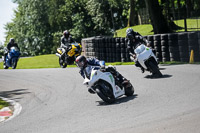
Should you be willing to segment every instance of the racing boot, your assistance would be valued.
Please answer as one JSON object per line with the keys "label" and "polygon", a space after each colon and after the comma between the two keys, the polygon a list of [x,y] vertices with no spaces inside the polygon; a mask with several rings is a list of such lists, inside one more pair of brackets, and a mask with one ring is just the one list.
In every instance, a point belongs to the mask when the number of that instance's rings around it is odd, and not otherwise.
{"label": "racing boot", "polygon": [[141,72],[144,73],[145,71],[143,67],[141,67]]}

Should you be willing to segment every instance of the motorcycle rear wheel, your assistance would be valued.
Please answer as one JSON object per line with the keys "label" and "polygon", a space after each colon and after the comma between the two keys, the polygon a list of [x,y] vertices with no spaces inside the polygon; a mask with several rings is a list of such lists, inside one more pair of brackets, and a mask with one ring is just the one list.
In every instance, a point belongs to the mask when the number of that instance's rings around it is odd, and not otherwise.
{"label": "motorcycle rear wheel", "polygon": [[65,63],[63,59],[59,58],[59,63],[61,68],[66,68],[67,67],[67,63]]}
{"label": "motorcycle rear wheel", "polygon": [[115,98],[114,98],[107,96],[104,94],[103,93],[101,90],[102,89],[99,85],[96,89],[96,92],[99,97],[105,102],[110,104],[115,102]]}

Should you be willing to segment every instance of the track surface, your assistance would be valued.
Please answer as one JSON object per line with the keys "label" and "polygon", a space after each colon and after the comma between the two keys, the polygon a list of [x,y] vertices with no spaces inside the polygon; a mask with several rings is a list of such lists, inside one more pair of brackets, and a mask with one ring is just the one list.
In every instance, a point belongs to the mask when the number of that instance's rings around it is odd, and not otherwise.
{"label": "track surface", "polygon": [[5,133],[114,133],[112,132],[119,133],[123,132],[128,133],[184,133],[200,133],[200,127],[200,65],[174,65],[170,66],[160,66],[161,71],[164,75],[164,78],[156,79],[150,79],[147,71],[143,74],[135,66],[117,66],[117,70],[128,79],[129,79],[135,88],[135,95],[130,97],[123,97],[117,100],[115,104],[109,105],[105,104],[97,95],[88,94],[86,86],[82,85],[83,80],[79,73],[79,68],[53,69],[32,69],[0,70],[0,96],[8,98],[19,102],[22,106],[22,110],[20,114],[11,120],[4,123],[0,123],[0,132]]}

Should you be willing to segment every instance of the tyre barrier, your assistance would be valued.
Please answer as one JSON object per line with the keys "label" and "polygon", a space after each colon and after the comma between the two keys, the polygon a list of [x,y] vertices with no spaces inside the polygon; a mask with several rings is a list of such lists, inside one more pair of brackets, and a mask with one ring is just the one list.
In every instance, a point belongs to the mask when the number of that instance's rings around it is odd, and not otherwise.
{"label": "tyre barrier", "polygon": [[154,48],[156,52],[156,56],[158,61],[161,62],[162,62],[162,58],[161,45],[161,35],[159,34],[155,35],[154,36]]}
{"label": "tyre barrier", "polygon": [[[200,32],[182,32],[182,33],[160,34],[145,36],[144,36],[150,43],[151,47],[155,49],[157,58],[160,62],[173,61],[189,62],[191,50],[193,50],[194,54],[194,61],[196,62],[200,62]],[[83,56],[84,54],[87,58],[90,57],[94,57],[107,62],[131,62],[130,57],[128,52],[127,45],[128,39],[126,38],[119,37],[115,38],[109,37],[98,36],[96,37],[85,38],[81,40],[81,41],[83,49]]]}
{"label": "tyre barrier", "polygon": [[180,61],[179,47],[178,44],[178,34],[174,33],[172,34],[168,34],[168,43],[169,47],[170,61]]}
{"label": "tyre barrier", "polygon": [[184,33],[179,33],[178,36],[178,44],[179,48],[180,60],[182,62],[189,62],[189,55],[188,40],[188,33],[186,32],[182,32]]}
{"label": "tyre barrier", "polygon": [[161,45],[162,59],[163,62],[170,61],[169,49],[168,40],[168,34],[161,34]]}
{"label": "tyre barrier", "polygon": [[200,56],[197,56],[200,54],[199,51],[198,36],[198,32],[188,32],[188,44],[189,48],[188,46],[189,52],[188,50],[190,56],[192,50],[193,50],[194,56],[194,60],[195,62],[199,62],[200,60]]}

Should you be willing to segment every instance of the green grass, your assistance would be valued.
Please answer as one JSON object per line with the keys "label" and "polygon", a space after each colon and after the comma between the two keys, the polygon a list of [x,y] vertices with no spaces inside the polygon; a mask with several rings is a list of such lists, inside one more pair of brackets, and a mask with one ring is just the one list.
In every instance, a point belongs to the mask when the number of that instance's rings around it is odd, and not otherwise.
{"label": "green grass", "polygon": [[[154,30],[153,29],[152,25],[148,24],[146,25],[139,25],[131,27],[131,28],[135,29],[133,30],[138,32],[143,36],[148,35],[152,35],[155,33],[151,32]],[[116,31],[117,32],[117,36],[114,37],[126,37],[126,29],[130,27],[127,27]]]}
{"label": "green grass", "polygon": [[[48,54],[50,55],[45,55],[37,56],[26,58],[20,58],[18,62],[16,70],[17,69],[30,69],[45,68],[60,68],[58,61],[59,58],[54,54]],[[0,69],[3,69],[3,64],[1,61],[0,65]],[[67,66],[69,67],[73,66],[71,65]]]}
{"label": "green grass", "polygon": [[[54,54],[50,54],[48,55],[44,55],[31,57],[25,58],[20,58],[18,62],[16,70],[17,69],[30,69],[47,68],[60,68],[58,61],[59,58]],[[115,62],[113,63],[106,63],[106,65],[131,65],[135,63],[133,62],[127,62],[121,63],[123,62]],[[3,69],[3,62],[1,62],[0,65],[0,69]],[[69,65],[66,67],[76,67],[75,63],[74,65]],[[11,68],[12,67],[8,68],[11,69]]]}
{"label": "green grass", "polygon": [[0,97],[0,108],[1,110],[4,106],[5,107],[9,106],[9,102],[8,104],[5,100],[4,102]]}
{"label": "green grass", "polygon": [[[133,30],[137,32],[138,32],[143,36],[149,35],[153,35],[154,34],[152,25],[150,24],[147,24],[143,25],[139,25],[130,27],[131,28],[135,29]],[[191,28],[200,28],[200,19],[187,19],[187,25],[188,31],[197,31],[197,29],[188,29]],[[125,27],[125,28],[117,30],[116,29],[117,36],[114,37],[125,37],[126,35],[126,29],[129,28],[129,27]],[[176,25],[177,25],[183,28],[183,29],[175,31],[178,32],[183,32],[184,30],[184,20],[182,19],[183,20],[178,20],[174,21]]]}

